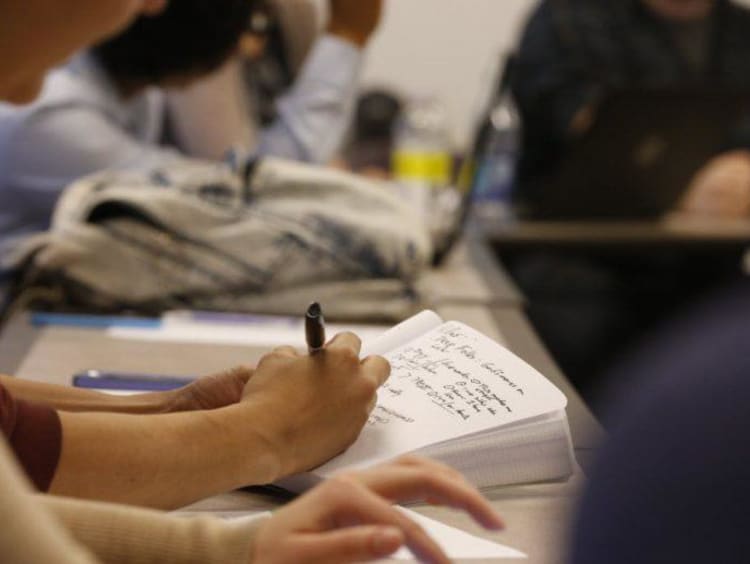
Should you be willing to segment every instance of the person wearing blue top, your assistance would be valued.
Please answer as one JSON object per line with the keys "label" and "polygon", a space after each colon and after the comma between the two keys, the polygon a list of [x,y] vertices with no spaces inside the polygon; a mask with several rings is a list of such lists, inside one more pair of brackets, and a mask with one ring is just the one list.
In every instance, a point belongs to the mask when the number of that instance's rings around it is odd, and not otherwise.
{"label": "person wearing blue top", "polygon": [[243,35],[238,56],[229,61],[222,69],[188,88],[168,92],[168,103],[175,141],[190,155],[219,159],[229,147],[246,148],[253,152],[312,163],[327,164],[338,155],[352,119],[366,45],[380,22],[383,0],[328,0],[329,23],[324,30],[319,31],[314,0],[265,0],[257,4],[248,32]]}
{"label": "person wearing blue top", "polygon": [[[124,32],[75,57],[68,64],[49,74],[39,99],[28,107],[0,106],[0,258],[19,243],[19,238],[48,228],[52,211],[62,190],[73,181],[88,174],[103,170],[147,170],[186,158],[176,147],[163,145],[167,112],[164,88],[186,86],[220,68],[236,52],[242,35],[247,31],[256,2],[252,0],[183,0],[170,4],[165,12],[154,18],[140,18]],[[269,130],[267,139],[259,145],[259,154],[301,158],[305,150],[291,151],[287,147],[326,146],[323,120],[310,129],[309,124],[317,119],[304,99],[321,95],[312,76],[322,71],[330,63],[341,62],[340,50],[350,48],[342,44],[364,45],[379,17],[381,0],[373,0],[361,21],[351,16],[332,18],[328,37],[315,48],[308,66],[302,72],[303,87],[293,89],[279,107],[279,122]],[[357,53],[345,68],[355,68],[359,61]],[[340,0],[353,13],[355,2]],[[340,66],[332,65],[333,75],[340,72]],[[221,33],[206,33],[206,29],[219,29]],[[323,96],[340,96],[324,90]],[[304,84],[312,85],[307,92]]]}

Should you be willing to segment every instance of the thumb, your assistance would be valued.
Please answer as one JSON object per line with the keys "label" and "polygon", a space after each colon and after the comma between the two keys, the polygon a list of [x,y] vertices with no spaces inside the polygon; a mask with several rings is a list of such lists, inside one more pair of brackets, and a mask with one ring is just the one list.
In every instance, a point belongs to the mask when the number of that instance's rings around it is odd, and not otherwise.
{"label": "thumb", "polygon": [[400,548],[405,542],[404,534],[397,527],[366,525],[342,529],[321,533],[306,533],[297,535],[294,544],[294,553],[303,562],[317,564],[341,564],[353,562],[360,562],[384,558],[390,555]]}

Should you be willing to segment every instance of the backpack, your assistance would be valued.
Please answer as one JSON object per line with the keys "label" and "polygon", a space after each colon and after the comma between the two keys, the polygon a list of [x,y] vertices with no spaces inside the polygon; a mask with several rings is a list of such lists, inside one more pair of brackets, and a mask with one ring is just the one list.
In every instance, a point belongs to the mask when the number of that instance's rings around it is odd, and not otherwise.
{"label": "backpack", "polygon": [[428,264],[432,253],[428,233],[418,215],[389,192],[386,184],[331,169],[268,158],[256,162],[246,174],[240,174],[228,166],[185,160],[151,172],[103,172],[81,179],[65,190],[53,215],[50,230],[30,243],[25,255],[29,264],[23,284],[57,289],[57,306],[105,312],[128,310],[152,313],[178,308],[210,309],[274,313],[299,313],[310,300],[326,300],[327,315],[344,318],[401,318],[419,307],[411,283]]}

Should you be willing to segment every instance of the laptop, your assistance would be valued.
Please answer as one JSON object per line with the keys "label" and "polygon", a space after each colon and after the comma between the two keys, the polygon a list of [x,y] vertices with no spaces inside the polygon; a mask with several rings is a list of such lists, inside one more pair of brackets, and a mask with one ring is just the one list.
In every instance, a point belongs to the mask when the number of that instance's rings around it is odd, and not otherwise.
{"label": "laptop", "polygon": [[464,157],[456,170],[452,185],[455,189],[460,199],[451,224],[443,236],[434,242],[434,250],[432,264],[436,267],[441,265],[463,235],[472,210],[474,198],[478,185],[481,160],[485,153],[488,133],[482,129],[481,124],[475,134],[470,152]]}
{"label": "laptop", "polygon": [[525,214],[537,219],[656,219],[674,207],[688,186],[695,173],[713,157],[724,151],[730,142],[733,132],[750,114],[750,91],[739,91],[683,89],[663,89],[659,90],[623,90],[609,94],[598,108],[594,123],[587,133],[573,143],[555,175],[538,181],[534,186],[534,207]]}

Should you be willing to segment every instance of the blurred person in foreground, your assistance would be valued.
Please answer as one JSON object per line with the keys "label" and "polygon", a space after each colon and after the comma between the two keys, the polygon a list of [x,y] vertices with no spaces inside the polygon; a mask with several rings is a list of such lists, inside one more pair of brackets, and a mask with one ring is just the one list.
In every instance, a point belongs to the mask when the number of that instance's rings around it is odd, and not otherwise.
{"label": "blurred person in foreground", "polygon": [[591,470],[575,523],[570,562],[575,564],[678,563],[685,564],[745,562],[750,554],[747,509],[750,504],[750,452],[746,446],[750,440],[750,356],[747,351],[750,344],[750,283],[743,281],[729,288],[724,288],[642,340],[612,374],[605,421],[610,433]]}

